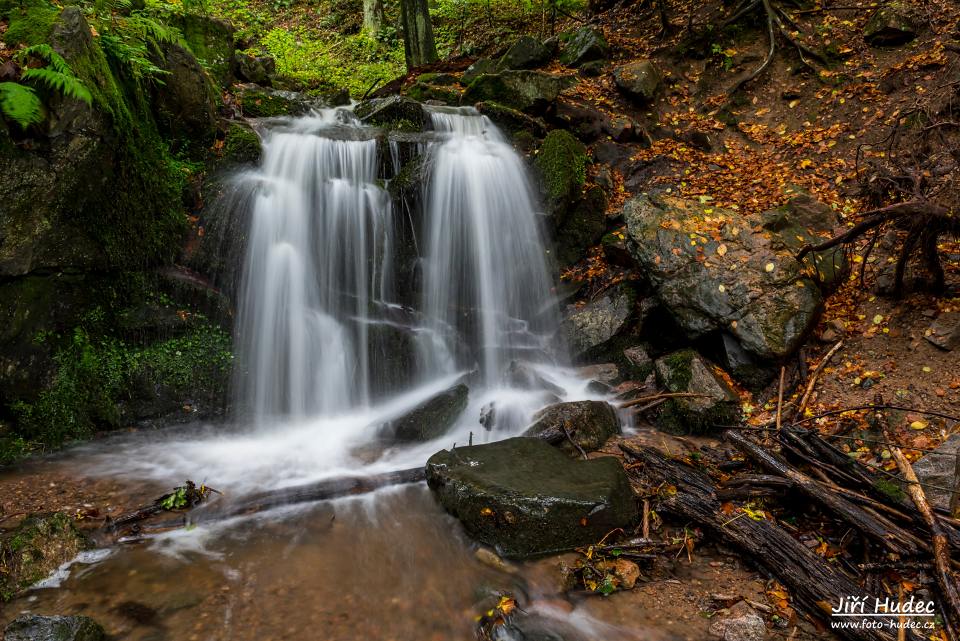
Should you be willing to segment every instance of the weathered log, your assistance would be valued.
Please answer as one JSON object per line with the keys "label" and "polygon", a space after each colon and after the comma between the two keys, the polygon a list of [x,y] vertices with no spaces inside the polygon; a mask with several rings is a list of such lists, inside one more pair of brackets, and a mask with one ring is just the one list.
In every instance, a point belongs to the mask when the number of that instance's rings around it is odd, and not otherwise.
{"label": "weathered log", "polygon": [[914,536],[887,519],[864,509],[825,487],[822,483],[799,471],[773,452],[760,447],[735,430],[725,432],[724,437],[763,468],[770,472],[791,480],[800,491],[838,516],[867,536],[883,545],[890,551],[898,554],[915,555],[920,553],[923,545]]}
{"label": "weathered log", "polygon": [[[630,457],[644,464],[644,473],[656,481],[669,483],[677,490],[661,497],[661,509],[683,519],[693,521],[713,532],[727,545],[737,548],[788,589],[798,604],[811,614],[822,618],[829,614],[829,608],[851,595],[862,595],[864,590],[842,572],[805,547],[776,523],[765,519],[733,518],[723,513],[712,483],[706,475],[683,463],[669,459],[651,449],[637,449],[621,444],[621,449]],[[857,641],[892,641],[895,637],[886,630],[852,629],[835,629],[838,636]]]}

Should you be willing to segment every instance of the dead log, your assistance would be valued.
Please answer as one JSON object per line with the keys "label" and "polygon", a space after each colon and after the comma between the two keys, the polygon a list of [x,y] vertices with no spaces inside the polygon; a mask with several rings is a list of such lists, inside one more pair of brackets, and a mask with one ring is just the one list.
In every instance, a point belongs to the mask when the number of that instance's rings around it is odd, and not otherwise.
{"label": "dead log", "polygon": [[791,480],[799,490],[870,538],[878,542],[892,552],[904,555],[918,555],[922,549],[922,543],[911,534],[884,517],[868,511],[844,498],[821,483],[793,467],[779,456],[755,444],[738,431],[730,430],[725,433],[725,438],[767,471]]}
{"label": "dead log", "polygon": [[[683,519],[695,522],[713,532],[723,543],[739,550],[787,588],[797,604],[813,615],[824,618],[829,614],[829,609],[851,595],[862,595],[864,590],[845,574],[804,546],[773,521],[731,517],[723,513],[712,483],[706,475],[683,463],[669,459],[651,449],[637,449],[621,444],[621,449],[631,458],[644,463],[644,473],[654,481],[669,483],[675,490],[661,497],[661,509]],[[857,641],[892,641],[896,638],[886,630],[852,629],[835,629],[838,636]]]}

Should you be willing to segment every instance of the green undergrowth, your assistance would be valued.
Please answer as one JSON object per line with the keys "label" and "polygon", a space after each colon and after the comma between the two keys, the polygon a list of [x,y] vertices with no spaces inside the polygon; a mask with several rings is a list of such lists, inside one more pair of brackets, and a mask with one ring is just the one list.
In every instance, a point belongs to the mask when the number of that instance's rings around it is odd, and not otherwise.
{"label": "green undergrowth", "polygon": [[175,397],[193,398],[197,396],[221,398],[226,391],[226,383],[232,364],[231,341],[229,334],[200,315],[190,317],[189,327],[176,336],[143,342],[121,337],[103,329],[114,327],[115,321],[106,319],[103,309],[98,307],[88,314],[79,325],[66,335],[37,335],[36,341],[51,341],[58,346],[54,354],[56,372],[48,387],[31,403],[18,401],[11,408],[17,420],[18,438],[9,439],[9,459],[33,446],[56,447],[72,440],[87,438],[97,430],[121,427],[123,403],[131,401],[136,390],[160,390]]}

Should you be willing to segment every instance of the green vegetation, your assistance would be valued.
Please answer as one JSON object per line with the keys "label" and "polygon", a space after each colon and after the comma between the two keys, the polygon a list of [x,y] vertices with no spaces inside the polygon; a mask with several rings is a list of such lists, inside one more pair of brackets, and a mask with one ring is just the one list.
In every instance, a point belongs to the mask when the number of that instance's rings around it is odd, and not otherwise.
{"label": "green vegetation", "polygon": [[[43,61],[47,66],[33,67],[26,67],[20,76],[20,81],[34,85],[39,89],[80,100],[89,105],[92,99],[89,91],[75,75],[65,60],[46,43],[38,43],[19,50],[15,56],[16,60],[25,66],[33,59]],[[0,112],[5,117],[15,122],[23,129],[43,121],[44,116],[42,103],[34,87],[12,82],[2,82],[0,86]]]}
{"label": "green vegetation", "polygon": [[585,183],[587,158],[585,146],[566,130],[554,130],[547,135],[536,159],[536,164],[542,174],[548,198],[554,203],[559,203],[575,197]]}
{"label": "green vegetation", "polygon": [[89,546],[89,542],[77,529],[69,516],[61,512],[51,514],[35,515],[27,518],[13,531],[0,540],[0,603],[10,600],[20,591],[43,579],[59,566],[75,557],[79,552]]}

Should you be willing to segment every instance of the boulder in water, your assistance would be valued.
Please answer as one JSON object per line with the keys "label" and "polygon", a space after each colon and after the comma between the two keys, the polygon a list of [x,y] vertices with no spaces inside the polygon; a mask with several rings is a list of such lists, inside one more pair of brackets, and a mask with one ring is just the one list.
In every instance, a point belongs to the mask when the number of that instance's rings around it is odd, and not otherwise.
{"label": "boulder in water", "polygon": [[[729,331],[747,351],[764,359],[782,358],[793,352],[817,321],[823,300],[818,284],[803,273],[802,266],[794,259],[788,243],[777,233],[757,233],[752,230],[763,226],[761,219],[719,209],[690,200],[642,195],[627,201],[624,210],[632,253],[656,290],[656,295],[690,339],[718,330]],[[717,238],[704,231],[704,224],[717,224]]]}
{"label": "boulder in water", "polygon": [[94,620],[85,616],[45,616],[29,614],[25,614],[18,617],[5,628],[4,633],[5,641],[104,641],[107,637],[103,628]]}
{"label": "boulder in water", "polygon": [[360,103],[354,110],[355,115],[361,120],[367,124],[393,130],[406,131],[424,131],[428,119],[421,104],[411,98],[400,96],[391,96],[391,97],[371,99]]}
{"label": "boulder in water", "polygon": [[542,138],[546,133],[546,125],[539,119],[523,113],[517,110],[495,102],[480,102],[475,105],[476,109],[482,114],[486,116],[502,130],[515,138],[521,133],[534,138]]}
{"label": "boulder in water", "polygon": [[[5,570],[0,575],[0,602],[15,595],[46,577],[60,566],[70,561],[81,551],[89,547],[89,542],[75,527],[72,518],[65,513],[58,512],[50,514],[37,514],[29,516],[11,531],[3,533],[0,548],[4,555]],[[5,556],[9,549],[11,555]]]}
{"label": "boulder in water", "polygon": [[609,46],[601,30],[590,26],[584,26],[570,34],[561,35],[562,46],[560,56],[560,61],[570,67],[578,67],[590,62],[606,59],[609,55]]}
{"label": "boulder in water", "polygon": [[262,155],[262,145],[259,135],[247,123],[239,121],[231,121],[224,137],[223,153],[222,160],[233,165],[254,165],[258,164]]}
{"label": "boulder in water", "polygon": [[558,402],[538,412],[534,417],[534,423],[524,432],[524,436],[537,437],[557,446],[570,456],[576,457],[580,456],[580,451],[596,451],[612,436],[621,432],[620,420],[613,406],[604,401],[589,401]]}
{"label": "boulder in water", "polygon": [[515,42],[500,59],[497,65],[498,69],[511,69],[520,70],[534,68],[546,63],[551,57],[551,51],[541,41],[528,35],[523,35]]}
{"label": "boulder in water", "polygon": [[543,390],[558,395],[562,395],[565,393],[563,389],[547,380],[533,367],[526,362],[513,360],[509,364],[504,373],[504,383],[511,387],[527,390]]}
{"label": "boulder in water", "polygon": [[258,118],[285,116],[296,116],[306,114],[313,106],[313,102],[302,95],[291,91],[271,89],[252,84],[240,85],[239,103],[243,116]]}
{"label": "boulder in water", "polygon": [[388,432],[396,440],[402,442],[424,442],[441,437],[453,426],[467,405],[468,397],[468,387],[463,384],[458,384],[428,399],[402,417],[389,423]]}
{"label": "boulder in water", "polygon": [[731,386],[720,374],[717,368],[690,349],[672,353],[657,360],[654,367],[658,383],[668,393],[691,393],[699,396],[684,398],[672,398],[662,405],[655,424],[666,432],[677,434],[702,433],[711,430],[715,424],[724,425],[737,424],[740,418],[739,398]]}
{"label": "boulder in water", "polygon": [[660,72],[650,60],[642,60],[637,62],[629,63],[616,68],[613,72],[614,81],[618,89],[634,100],[642,104],[650,103],[654,98],[659,87],[661,79]]}
{"label": "boulder in water", "polygon": [[573,460],[556,448],[539,439],[520,437],[492,443],[440,451],[429,459],[426,466],[427,482],[444,508],[462,522],[468,533],[482,542],[495,547],[505,557],[527,557],[561,551],[597,542],[612,529],[629,526],[637,519],[637,507],[629,481],[619,461],[611,456],[585,460]]}

